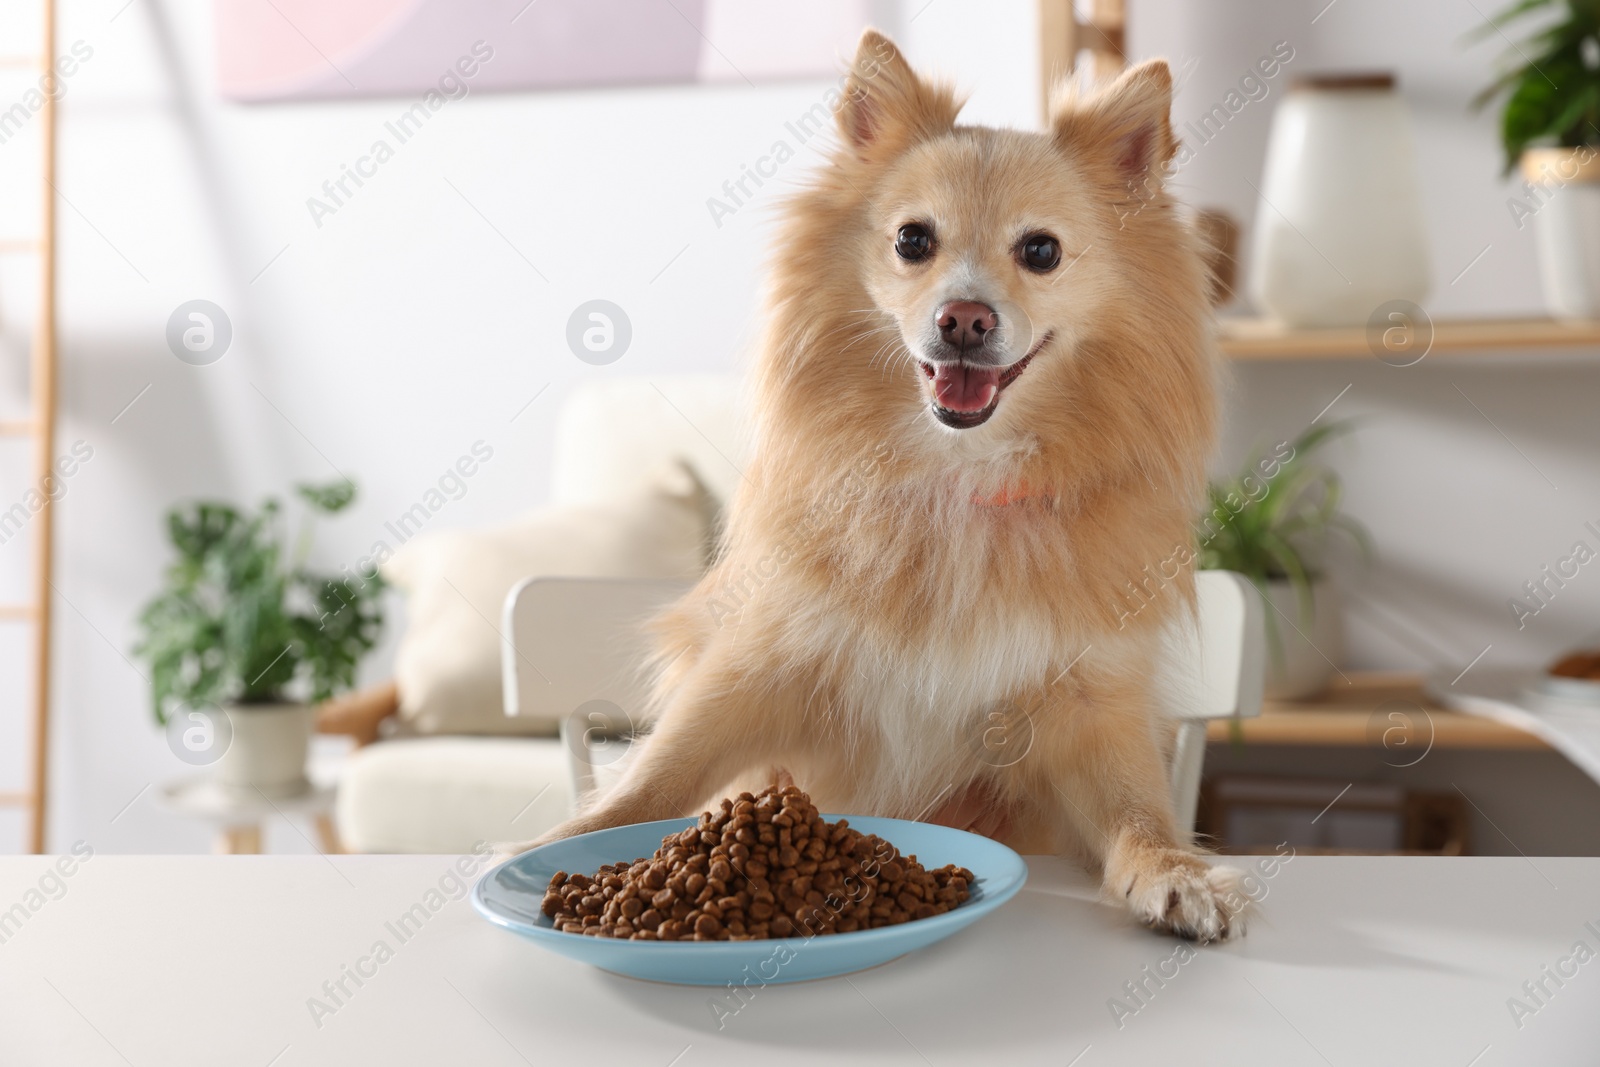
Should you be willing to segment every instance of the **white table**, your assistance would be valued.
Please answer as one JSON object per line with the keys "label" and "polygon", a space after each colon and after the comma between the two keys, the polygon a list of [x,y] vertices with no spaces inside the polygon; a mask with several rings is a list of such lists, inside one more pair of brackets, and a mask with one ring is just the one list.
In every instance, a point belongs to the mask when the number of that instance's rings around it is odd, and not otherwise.
{"label": "white table", "polygon": [[[1600,958],[1585,964],[1518,1028],[1506,1004],[1581,941],[1600,951],[1600,859],[1297,858],[1266,881],[1264,911],[1244,941],[1173,958],[1180,943],[1139,930],[1099,903],[1088,880],[1062,860],[1035,859],[1028,889],[995,915],[936,947],[853,977],[762,989],[719,1031],[709,1003],[717,991],[658,985],[612,976],[544,952],[479,920],[465,900],[445,903],[403,943],[387,924],[425,897],[455,861],[450,857],[92,857],[0,943],[0,1062],[7,1066],[261,1067],[599,1063],[649,1067],[843,1063],[1108,1065],[1222,1064],[1483,1067],[1600,1063]],[[306,1002],[380,941],[394,950],[333,1013],[315,1024]],[[0,909],[23,900],[51,865],[47,858],[0,859]],[[1176,974],[1119,1028],[1107,1003],[1170,957]]]}

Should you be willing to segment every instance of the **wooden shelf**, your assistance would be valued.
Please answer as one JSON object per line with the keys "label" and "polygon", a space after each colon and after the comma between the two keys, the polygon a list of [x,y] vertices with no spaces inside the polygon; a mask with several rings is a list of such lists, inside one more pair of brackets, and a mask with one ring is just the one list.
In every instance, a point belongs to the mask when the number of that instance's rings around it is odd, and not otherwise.
{"label": "wooden shelf", "polygon": [[[1394,726],[1411,732],[1391,735],[1391,741],[1403,738],[1420,752],[1426,747],[1430,731],[1434,749],[1523,750],[1546,750],[1550,747],[1537,736],[1501,723],[1440,708],[1424,694],[1420,677],[1406,674],[1352,673],[1348,685],[1336,680],[1332,689],[1320,700],[1304,702],[1267,702],[1258,718],[1209,722],[1208,740],[1215,743],[1231,742],[1236,723],[1244,745],[1385,748],[1385,731]],[[1408,727],[1401,719],[1389,719],[1389,712],[1417,708],[1424,714]]]}
{"label": "wooden shelf", "polygon": [[[1600,321],[1562,322],[1548,319],[1468,320],[1438,320],[1432,324],[1433,337],[1428,356],[1537,350],[1547,352],[1594,350],[1600,354]],[[1365,327],[1291,329],[1262,318],[1222,318],[1218,324],[1220,346],[1224,354],[1233,360],[1375,359]]]}

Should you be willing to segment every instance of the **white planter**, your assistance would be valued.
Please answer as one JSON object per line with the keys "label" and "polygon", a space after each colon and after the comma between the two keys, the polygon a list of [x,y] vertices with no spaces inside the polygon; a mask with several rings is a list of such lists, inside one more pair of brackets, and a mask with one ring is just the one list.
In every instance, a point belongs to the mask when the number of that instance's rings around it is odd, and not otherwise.
{"label": "white planter", "polygon": [[1387,75],[1303,79],[1290,88],[1274,114],[1253,233],[1249,291],[1259,309],[1288,325],[1303,327],[1365,325],[1382,305],[1394,300],[1418,302],[1427,294],[1430,278],[1428,250],[1411,128],[1406,106]]}
{"label": "white planter", "polygon": [[1287,580],[1271,580],[1267,589],[1271,615],[1268,625],[1276,627],[1282,656],[1274,656],[1269,642],[1265,696],[1278,700],[1302,700],[1316,697],[1326,690],[1344,653],[1342,616],[1336,586],[1324,580],[1313,582],[1314,610],[1309,626],[1302,616],[1299,595]]}
{"label": "white planter", "polygon": [[302,704],[230,705],[225,709],[231,726],[231,739],[225,752],[212,768],[215,779],[222,786],[243,791],[258,790],[269,796],[290,796],[310,788],[305,771],[314,718],[313,707]]}
{"label": "white planter", "polygon": [[1535,234],[1542,287],[1549,314],[1560,319],[1600,319],[1600,159],[1594,149],[1535,149],[1524,153],[1521,163],[1524,177],[1539,189],[1537,195],[1519,198],[1533,213],[1531,221]]}

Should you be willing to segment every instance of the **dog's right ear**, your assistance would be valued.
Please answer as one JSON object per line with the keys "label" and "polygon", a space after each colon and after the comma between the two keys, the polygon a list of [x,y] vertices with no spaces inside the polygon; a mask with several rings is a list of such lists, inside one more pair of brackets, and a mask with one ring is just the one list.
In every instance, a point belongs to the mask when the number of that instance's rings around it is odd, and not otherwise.
{"label": "dog's right ear", "polygon": [[868,28],[861,37],[844,92],[835,114],[846,149],[864,162],[885,161],[920,140],[951,130],[961,105],[947,85],[930,85],[919,79],[896,46],[878,30]]}

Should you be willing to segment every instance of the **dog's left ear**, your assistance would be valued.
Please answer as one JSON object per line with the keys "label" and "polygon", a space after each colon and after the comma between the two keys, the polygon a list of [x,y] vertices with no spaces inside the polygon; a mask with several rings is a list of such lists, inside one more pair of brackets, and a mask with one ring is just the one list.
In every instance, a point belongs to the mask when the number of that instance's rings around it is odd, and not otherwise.
{"label": "dog's left ear", "polygon": [[949,86],[931,85],[919,79],[897,47],[879,31],[869,28],[863,33],[835,116],[846,148],[859,159],[868,162],[888,160],[916,142],[952,130],[960,106]]}
{"label": "dog's left ear", "polygon": [[1051,101],[1050,122],[1058,143],[1070,152],[1098,155],[1114,166],[1123,182],[1133,189],[1146,183],[1159,187],[1177,147],[1171,126],[1172,76],[1166,60],[1149,60],[1124,72],[1115,82],[1085,98],[1078,98],[1067,88],[1060,89]]}

